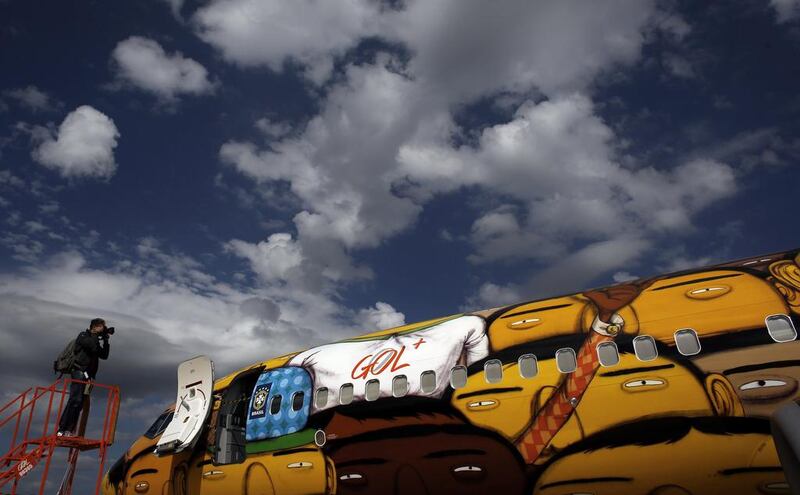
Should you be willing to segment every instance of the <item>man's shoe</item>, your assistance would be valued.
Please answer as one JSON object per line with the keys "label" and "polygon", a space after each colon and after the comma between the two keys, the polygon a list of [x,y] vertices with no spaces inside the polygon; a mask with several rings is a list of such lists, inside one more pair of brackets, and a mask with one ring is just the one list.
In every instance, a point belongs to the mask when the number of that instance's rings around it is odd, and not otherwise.
{"label": "man's shoe", "polygon": [[75,435],[70,431],[58,431],[57,434],[58,437],[71,437]]}

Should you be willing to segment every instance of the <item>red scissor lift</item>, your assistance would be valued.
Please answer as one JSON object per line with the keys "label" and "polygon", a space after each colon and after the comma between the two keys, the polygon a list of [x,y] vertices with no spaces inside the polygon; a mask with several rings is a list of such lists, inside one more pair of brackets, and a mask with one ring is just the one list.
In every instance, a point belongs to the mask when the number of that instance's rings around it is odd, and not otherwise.
{"label": "red scissor lift", "polygon": [[[0,432],[11,438],[9,449],[0,459],[0,495],[16,495],[23,477],[40,477],[38,494],[43,495],[56,448],[68,448],[67,467],[58,490],[58,495],[70,495],[79,453],[83,451],[98,450],[99,464],[94,494],[99,495],[107,451],[114,439],[120,398],[118,387],[67,378],[62,378],[47,387],[32,387],[22,393],[0,409]],[[84,395],[84,402],[77,434],[69,437],[57,436],[58,421],[65,405],[70,385],[74,382],[88,385],[94,396],[100,391],[106,392],[106,400],[96,397],[94,402],[104,405],[102,429],[98,438],[86,437],[86,427],[89,416],[89,395]]]}

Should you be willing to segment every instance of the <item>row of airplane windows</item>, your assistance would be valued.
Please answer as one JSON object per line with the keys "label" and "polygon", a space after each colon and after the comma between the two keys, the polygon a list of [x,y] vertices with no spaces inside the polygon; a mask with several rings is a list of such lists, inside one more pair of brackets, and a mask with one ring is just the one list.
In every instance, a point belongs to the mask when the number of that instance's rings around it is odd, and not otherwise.
{"label": "row of airplane windows", "polygon": [[[792,341],[797,338],[797,332],[790,317],[782,314],[768,316],[765,321],[768,332],[772,339],[779,343]],[[688,327],[675,332],[674,338],[678,352],[685,356],[694,356],[702,350],[696,331]],[[636,357],[642,361],[652,361],[658,357],[658,353],[655,338],[643,334],[633,339],[633,346]],[[597,345],[596,349],[598,360],[603,367],[615,366],[620,360],[618,349],[614,342],[604,342]],[[563,348],[556,351],[555,357],[558,370],[563,373],[569,373],[577,370],[577,358],[574,348]],[[520,376],[527,379],[534,378],[538,373],[538,364],[536,356],[532,354],[523,354],[517,361]],[[487,383],[500,383],[503,378],[503,366],[501,360],[494,359],[484,362],[484,377]],[[452,368],[450,372],[449,385],[456,390],[467,385],[467,368],[461,364]],[[437,384],[436,372],[431,369],[420,374],[420,391],[424,394],[429,394],[436,390]],[[392,378],[392,396],[403,397],[409,392],[409,383],[406,375],[398,375]],[[379,379],[373,379],[366,382],[364,395],[367,401],[378,400],[381,390]],[[354,387],[352,383],[346,383],[339,388],[338,403],[342,405],[350,404],[354,398]],[[317,408],[325,408],[328,404],[330,394],[328,388],[322,387],[315,390],[314,403]],[[292,410],[297,411],[302,409],[305,396],[303,392],[296,392],[292,397]],[[275,395],[270,402],[270,414],[278,414],[281,408],[282,399],[281,395]]]}

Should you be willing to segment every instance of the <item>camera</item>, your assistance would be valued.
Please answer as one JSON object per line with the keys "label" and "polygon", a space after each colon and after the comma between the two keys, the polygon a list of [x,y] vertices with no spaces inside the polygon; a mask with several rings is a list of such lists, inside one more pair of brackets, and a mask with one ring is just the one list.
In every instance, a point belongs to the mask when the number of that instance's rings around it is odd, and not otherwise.
{"label": "camera", "polygon": [[105,329],[104,327],[103,333],[107,334],[108,335],[113,335],[115,332],[115,327],[106,327]]}

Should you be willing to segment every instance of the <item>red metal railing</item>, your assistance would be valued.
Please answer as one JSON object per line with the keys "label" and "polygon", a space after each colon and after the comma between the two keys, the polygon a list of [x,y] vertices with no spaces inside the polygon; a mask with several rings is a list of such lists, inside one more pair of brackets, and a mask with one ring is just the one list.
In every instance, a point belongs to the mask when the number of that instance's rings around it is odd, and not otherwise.
{"label": "red metal railing", "polygon": [[[57,380],[48,387],[35,387],[27,389],[0,409],[0,431],[10,438],[10,444],[6,453],[0,457],[0,494],[16,495],[21,479],[35,472],[40,478],[38,494],[43,495],[55,449],[61,447],[71,449],[67,458],[67,470],[59,490],[59,495],[70,495],[79,452],[87,450],[98,450],[99,464],[94,494],[99,495],[101,486],[107,450],[114,440],[120,399],[118,387],[67,378]],[[90,384],[92,390],[106,391],[106,400],[99,402],[104,405],[102,429],[99,438],[86,437],[86,423],[89,418],[89,401],[85,400],[77,435],[69,437],[57,436],[58,423],[71,383]],[[41,459],[46,460],[41,470],[38,464]],[[10,493],[4,490],[10,483]],[[39,422],[41,420],[41,433],[39,434]]]}

